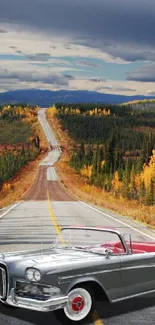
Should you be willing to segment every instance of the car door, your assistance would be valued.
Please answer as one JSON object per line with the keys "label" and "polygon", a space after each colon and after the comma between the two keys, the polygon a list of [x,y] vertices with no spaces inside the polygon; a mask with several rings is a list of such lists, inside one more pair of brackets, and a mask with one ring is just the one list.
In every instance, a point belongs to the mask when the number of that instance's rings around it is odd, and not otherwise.
{"label": "car door", "polygon": [[109,297],[111,301],[112,300],[118,299],[120,296],[121,277],[120,272],[120,257],[118,256],[111,256],[107,257],[103,257],[102,262],[102,264],[100,264],[100,268],[98,268],[98,272],[96,275],[97,279],[102,285]]}
{"label": "car door", "polygon": [[[103,251],[103,257],[101,260],[101,264],[97,267],[98,269],[98,275],[97,273],[98,281],[100,282],[107,293],[111,301],[112,300],[116,300],[120,298],[121,276],[121,262],[120,258],[121,254],[125,254],[125,249],[122,244],[120,238],[117,233],[109,232],[104,232],[103,235],[103,243],[100,247],[100,248],[95,249],[95,252],[101,253],[101,255]],[[107,256],[105,256],[105,250],[107,250]]]}
{"label": "car door", "polygon": [[155,290],[155,253],[142,253],[138,254],[132,254],[124,255],[120,256],[121,266],[121,282],[120,293],[121,297],[124,297],[141,293],[144,293],[151,290]]}

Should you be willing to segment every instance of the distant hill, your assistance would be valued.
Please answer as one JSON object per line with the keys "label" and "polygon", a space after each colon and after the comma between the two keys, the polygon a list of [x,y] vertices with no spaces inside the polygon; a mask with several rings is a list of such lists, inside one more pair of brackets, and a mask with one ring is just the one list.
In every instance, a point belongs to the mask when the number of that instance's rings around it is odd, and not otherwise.
{"label": "distant hill", "polygon": [[0,105],[7,104],[13,104],[24,103],[33,105],[37,105],[41,107],[48,107],[54,103],[60,102],[67,103],[92,103],[90,102],[102,103],[121,104],[121,103],[134,101],[136,100],[151,99],[155,98],[155,96],[150,97],[144,96],[127,96],[111,94],[106,94],[97,92],[89,91],[78,91],[65,90],[55,91],[35,89],[28,89],[26,90],[21,90],[9,91],[4,93],[0,93]]}
{"label": "distant hill", "polygon": [[147,99],[149,98],[142,100],[136,100],[128,102],[123,103],[121,104],[122,106],[131,105],[129,106],[136,110],[140,110],[152,112],[155,112],[155,99]]}

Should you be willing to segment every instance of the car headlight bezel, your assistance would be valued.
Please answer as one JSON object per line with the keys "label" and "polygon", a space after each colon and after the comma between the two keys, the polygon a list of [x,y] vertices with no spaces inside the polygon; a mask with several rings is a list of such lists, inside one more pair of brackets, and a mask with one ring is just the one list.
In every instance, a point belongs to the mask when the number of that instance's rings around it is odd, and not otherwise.
{"label": "car headlight bezel", "polygon": [[33,282],[40,282],[42,276],[41,273],[38,269],[31,267],[30,267],[26,269],[25,272],[25,276],[28,281]]}

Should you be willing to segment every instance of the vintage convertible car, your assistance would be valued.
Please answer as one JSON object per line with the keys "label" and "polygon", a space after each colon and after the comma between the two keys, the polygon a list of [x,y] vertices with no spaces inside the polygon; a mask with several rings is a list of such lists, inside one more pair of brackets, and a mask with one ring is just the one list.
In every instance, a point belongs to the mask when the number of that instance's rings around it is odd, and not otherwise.
{"label": "vintage convertible car", "polygon": [[155,291],[155,242],[131,242],[131,236],[127,238],[119,232],[114,229],[81,227],[64,227],[59,236],[49,249],[1,254],[0,257],[0,298],[1,302],[9,306],[16,307],[45,312],[54,311],[57,318],[64,324],[72,324],[84,322],[93,313],[96,300],[100,300],[114,302]]}

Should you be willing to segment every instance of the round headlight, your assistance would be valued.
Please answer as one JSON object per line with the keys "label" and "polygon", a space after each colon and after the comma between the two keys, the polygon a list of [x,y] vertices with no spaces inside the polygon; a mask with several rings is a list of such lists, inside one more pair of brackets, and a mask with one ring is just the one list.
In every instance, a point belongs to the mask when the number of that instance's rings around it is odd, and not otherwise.
{"label": "round headlight", "polygon": [[26,270],[26,276],[29,281],[33,281],[34,279],[34,274],[33,276],[34,272],[34,269],[30,269],[30,268]]}
{"label": "round headlight", "polygon": [[41,275],[40,271],[33,268],[28,268],[26,271],[26,278],[30,281],[39,282],[41,279]]}
{"label": "round headlight", "polygon": [[41,274],[39,270],[35,270],[33,276],[34,274],[34,277],[35,281],[39,282],[41,279]]}

